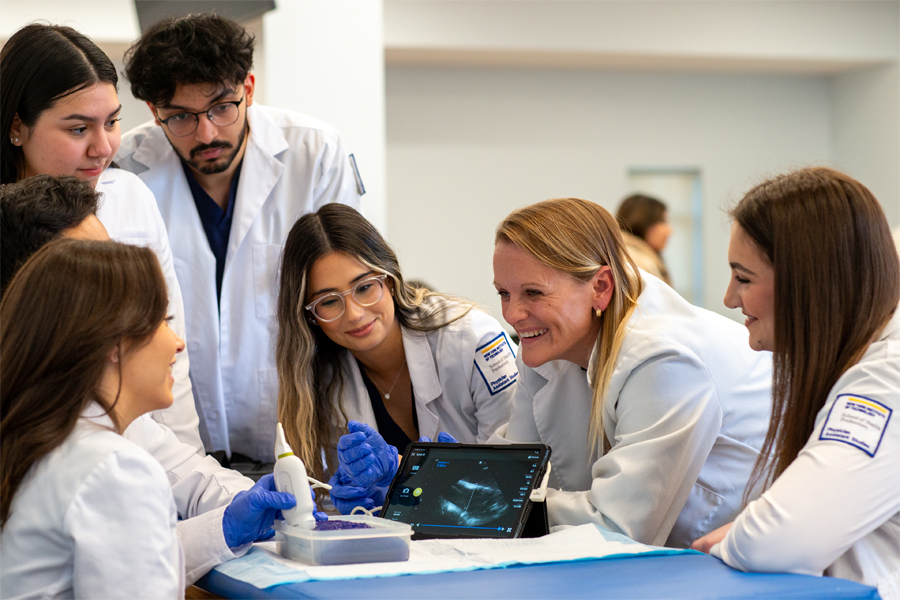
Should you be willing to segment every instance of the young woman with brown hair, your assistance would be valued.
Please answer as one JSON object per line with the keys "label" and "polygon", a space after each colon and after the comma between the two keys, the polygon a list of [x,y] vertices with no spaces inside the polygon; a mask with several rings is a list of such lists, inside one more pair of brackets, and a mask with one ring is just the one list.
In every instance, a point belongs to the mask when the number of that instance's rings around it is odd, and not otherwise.
{"label": "young woman with brown hair", "polygon": [[743,487],[758,456],[768,418],[770,362],[767,356],[756,356],[746,347],[747,333],[726,318],[690,305],[665,283],[638,270],[624,247],[615,218],[599,205],[583,200],[569,198],[546,201],[514,211],[498,227],[495,240],[494,284],[500,296],[504,317],[520,335],[519,380],[509,424],[500,428],[494,437],[511,442],[542,442],[553,447],[553,470],[547,504],[550,525],[574,525],[594,522],[644,543],[686,548],[699,532],[707,532],[732,519],[740,509]]}
{"label": "young woman with brown hair", "polygon": [[[150,247],[156,253],[166,279],[173,317],[172,328],[184,337],[184,308],[165,225],[152,193],[138,177],[115,167],[112,163],[121,141],[120,120],[121,105],[117,95],[118,74],[112,62],[94,42],[71,27],[34,23],[20,28],[6,42],[0,52],[0,182],[7,185],[37,175],[71,175],[89,183],[99,196],[97,216],[113,240]],[[202,455],[203,448],[189,374],[188,351],[181,352],[175,366],[175,403],[166,411],[154,411],[153,418],[171,428],[180,440],[191,445]]]}
{"label": "young woman with brown hair", "polygon": [[[316,212],[301,216],[290,232],[283,251],[277,313],[279,330],[276,352],[279,382],[278,415],[293,450],[302,458],[312,476],[320,479],[332,473],[332,495],[339,510],[346,512],[356,504],[372,509],[379,501],[397,468],[397,452],[422,436],[434,438],[444,431],[464,443],[484,442],[508,417],[516,380],[514,349],[497,321],[465,301],[413,287],[404,281],[396,255],[376,229],[356,211],[341,204],[327,204]],[[343,473],[353,477],[340,479],[336,458],[340,458]],[[338,441],[352,419],[352,433]]]}
{"label": "young woman with brown hair", "polygon": [[900,598],[900,425],[897,414],[900,402],[900,264],[883,211],[874,196],[860,182],[829,168],[808,168],[771,179],[751,189],[731,212],[734,219],[728,256],[733,276],[725,296],[725,305],[743,310],[753,349],[774,351],[772,420],[748,490],[763,483],[768,488],[759,499],[749,503],[735,521],[695,542],[694,547],[721,557],[728,564],[749,571],[786,572],[833,575],[877,586],[883,598]]}
{"label": "young woman with brown hair", "polygon": [[167,477],[161,465],[142,449],[120,435],[131,423],[149,411],[165,408],[173,402],[172,366],[185,344],[168,326],[166,285],[155,254],[148,249],[107,242],[59,240],[38,251],[13,278],[0,303],[0,368],[2,372],[0,438],[0,503],[2,564],[0,568],[4,596],[109,598],[116,597],[184,597],[184,561],[176,533],[176,511]]}

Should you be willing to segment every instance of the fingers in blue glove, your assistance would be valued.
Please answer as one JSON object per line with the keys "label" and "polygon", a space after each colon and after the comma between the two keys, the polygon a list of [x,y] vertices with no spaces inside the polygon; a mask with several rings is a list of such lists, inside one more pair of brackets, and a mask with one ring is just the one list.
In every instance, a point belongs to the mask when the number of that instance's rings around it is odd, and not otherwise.
{"label": "fingers in blue glove", "polygon": [[348,422],[348,429],[351,433],[355,433],[360,432],[364,434],[368,437],[375,435],[379,435],[377,431],[368,424],[353,420]]}
{"label": "fingers in blue glove", "polygon": [[270,474],[262,478],[251,488],[237,494],[224,512],[222,521],[223,533],[228,547],[235,547],[269,537],[274,520],[279,510],[293,508],[296,504],[296,499],[290,494],[274,491],[274,479]]}
{"label": "fingers in blue glove", "polygon": [[[397,449],[386,443],[381,435],[369,425],[356,421],[350,421],[347,428],[351,433],[342,436],[338,443],[338,456],[341,467],[354,484],[365,487],[389,485],[397,471],[398,465],[397,458],[398,454]],[[365,441],[359,438],[364,435]]]}
{"label": "fingers in blue glove", "polygon": [[329,483],[332,487],[330,493],[332,502],[337,510],[342,514],[350,514],[355,507],[361,506],[369,511],[376,506],[374,499],[369,498],[365,488],[353,485],[340,469],[330,478]]}
{"label": "fingers in blue glove", "polygon": [[273,492],[263,490],[259,490],[258,492],[251,495],[250,500],[254,509],[261,511],[268,509],[284,510],[295,507],[297,503],[295,498],[291,493]]}
{"label": "fingers in blue glove", "polygon": [[[451,434],[444,432],[439,432],[437,439],[438,443],[461,443],[454,438]],[[423,436],[417,441],[422,442],[430,442],[432,441],[431,437]]]}

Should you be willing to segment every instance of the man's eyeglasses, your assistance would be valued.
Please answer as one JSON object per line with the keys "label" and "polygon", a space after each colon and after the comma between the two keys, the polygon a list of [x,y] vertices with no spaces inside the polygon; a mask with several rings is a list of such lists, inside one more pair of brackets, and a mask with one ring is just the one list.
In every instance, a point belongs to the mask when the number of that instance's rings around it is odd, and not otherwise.
{"label": "man's eyeglasses", "polygon": [[345,313],[345,296],[351,295],[355,303],[362,307],[368,307],[380,301],[384,295],[384,280],[388,275],[382,274],[361,280],[348,290],[339,293],[335,292],[324,295],[313,302],[305,306],[319,321],[328,322],[336,320]]}
{"label": "man's eyeglasses", "polygon": [[195,112],[184,112],[173,115],[165,119],[159,119],[161,123],[165,125],[174,136],[181,137],[194,133],[198,129],[200,115],[205,114],[214,125],[222,127],[231,125],[237,121],[239,114],[239,106],[245,100],[246,94],[238,101],[229,101],[216,104],[205,111]]}

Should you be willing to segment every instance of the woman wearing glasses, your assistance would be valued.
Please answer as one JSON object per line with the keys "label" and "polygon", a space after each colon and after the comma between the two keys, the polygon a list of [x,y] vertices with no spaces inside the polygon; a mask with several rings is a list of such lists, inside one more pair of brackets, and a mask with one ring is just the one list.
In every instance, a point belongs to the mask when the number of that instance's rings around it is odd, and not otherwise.
{"label": "woman wearing glasses", "polygon": [[[279,416],[295,453],[302,457],[312,477],[322,478],[327,470],[335,475],[331,483],[348,484],[338,479],[335,450],[347,451],[346,440],[338,440],[352,419],[367,424],[348,437],[365,437],[378,460],[395,462],[375,466],[384,485],[396,470],[396,452],[384,453],[384,442],[402,451],[410,441],[447,432],[461,442],[483,442],[508,419],[517,375],[513,346],[495,319],[473,308],[473,304],[405,284],[395,254],[375,228],[356,211],[333,203],[300,218],[289,234],[283,254],[277,313],[279,328],[276,356],[279,379]],[[369,509],[380,501],[377,492],[363,504]],[[334,493],[337,509],[350,508]],[[327,468],[319,458],[324,450]]]}
{"label": "woman wearing glasses", "polygon": [[[72,175],[91,184],[101,196],[97,216],[114,240],[149,247],[156,253],[163,269],[168,289],[173,328],[180,337],[185,335],[184,309],[165,226],[152,193],[135,175],[110,167],[120,144],[119,116],[121,107],[117,94],[118,77],[113,63],[90,39],[70,27],[33,24],[24,27],[11,36],[0,53],[0,134],[0,167],[3,183],[11,183],[35,175]],[[198,429],[199,422],[188,375],[189,363],[186,351],[179,354],[175,367],[174,403],[171,408],[154,412],[154,418],[170,427],[179,439],[203,451]]]}

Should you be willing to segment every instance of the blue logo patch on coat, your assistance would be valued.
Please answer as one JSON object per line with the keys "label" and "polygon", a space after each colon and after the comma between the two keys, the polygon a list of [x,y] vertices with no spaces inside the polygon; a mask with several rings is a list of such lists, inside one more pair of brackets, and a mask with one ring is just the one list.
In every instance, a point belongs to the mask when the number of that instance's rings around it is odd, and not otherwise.
{"label": "blue logo patch on coat", "polygon": [[515,354],[504,331],[485,344],[476,349],[474,362],[492,396],[515,383],[518,373],[515,361]]}
{"label": "blue logo patch on coat", "polygon": [[841,394],[837,398],[831,408],[822,429],[819,439],[837,441],[856,447],[874,458],[892,414],[892,410],[878,401],[861,396],[850,394]]}

